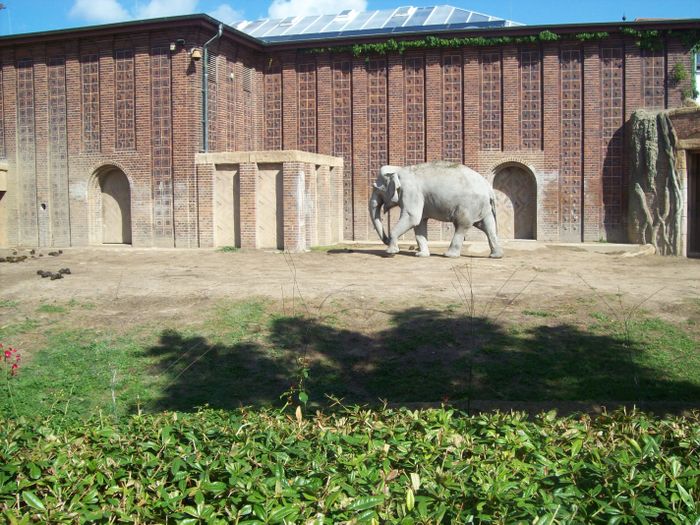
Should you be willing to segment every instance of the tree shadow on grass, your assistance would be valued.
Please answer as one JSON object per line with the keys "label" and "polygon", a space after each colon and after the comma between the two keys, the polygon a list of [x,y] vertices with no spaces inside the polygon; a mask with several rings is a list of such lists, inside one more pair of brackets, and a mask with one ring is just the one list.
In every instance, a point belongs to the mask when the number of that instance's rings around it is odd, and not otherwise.
{"label": "tree shadow on grass", "polygon": [[424,308],[413,308],[392,314],[386,329],[374,334],[340,328],[318,320],[301,317],[273,318],[263,343],[245,342],[230,345],[212,344],[200,336],[186,336],[176,331],[166,331],[161,335],[159,343],[146,351],[158,361],[157,372],[166,384],[162,397],[154,402],[154,409],[190,410],[203,405],[227,409],[243,406],[282,405],[280,395],[299,381],[299,359],[303,358],[309,371],[305,386],[312,404],[328,405],[328,396],[340,398],[347,404],[377,404],[382,400],[395,404],[462,402],[473,400],[560,401],[682,401],[697,402],[700,398],[700,387],[694,383],[665,377],[663,372],[641,364],[642,348],[617,336],[591,333],[570,325],[539,326],[518,330],[482,317],[472,318]]}

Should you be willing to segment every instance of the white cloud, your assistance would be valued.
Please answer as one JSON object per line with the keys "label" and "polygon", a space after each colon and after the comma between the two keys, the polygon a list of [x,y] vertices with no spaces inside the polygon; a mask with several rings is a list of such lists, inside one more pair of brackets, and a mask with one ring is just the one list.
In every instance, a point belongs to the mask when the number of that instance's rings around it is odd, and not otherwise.
{"label": "white cloud", "polygon": [[187,14],[197,12],[197,0],[149,0],[145,2],[137,2],[134,8],[130,10],[121,5],[126,0],[75,0],[69,13],[71,17],[97,23],[116,22],[131,19],[138,19],[155,18]]}
{"label": "white cloud", "polygon": [[282,18],[292,16],[300,16],[318,14],[333,14],[348,9],[353,9],[357,11],[365,11],[367,7],[367,0],[318,0],[311,2],[308,0],[273,0],[268,10],[268,15],[272,18]]}
{"label": "white cloud", "polygon": [[197,5],[197,0],[151,0],[145,4],[138,6],[135,11],[135,15],[136,19],[155,18],[195,13]]}
{"label": "white cloud", "polygon": [[244,20],[244,16],[243,13],[233,8],[228,4],[220,4],[218,7],[209,13],[212,17],[225,23],[231,25],[232,23]]}
{"label": "white cloud", "polygon": [[75,0],[75,1],[68,15],[74,18],[82,19],[90,22],[101,23],[105,23],[122,21],[131,18],[127,10],[120,4],[118,0]]}

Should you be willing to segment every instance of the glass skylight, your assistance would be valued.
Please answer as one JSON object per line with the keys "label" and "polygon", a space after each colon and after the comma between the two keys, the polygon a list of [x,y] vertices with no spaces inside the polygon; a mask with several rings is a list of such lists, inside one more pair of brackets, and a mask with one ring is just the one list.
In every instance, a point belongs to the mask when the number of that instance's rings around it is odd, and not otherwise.
{"label": "glass skylight", "polygon": [[297,41],[358,36],[359,35],[405,34],[446,30],[508,27],[521,24],[488,15],[446,5],[429,7],[419,7],[403,6],[395,8],[363,12],[347,10],[334,14],[299,17],[288,17],[284,19],[265,19],[238,24],[238,29],[263,41],[270,42]]}

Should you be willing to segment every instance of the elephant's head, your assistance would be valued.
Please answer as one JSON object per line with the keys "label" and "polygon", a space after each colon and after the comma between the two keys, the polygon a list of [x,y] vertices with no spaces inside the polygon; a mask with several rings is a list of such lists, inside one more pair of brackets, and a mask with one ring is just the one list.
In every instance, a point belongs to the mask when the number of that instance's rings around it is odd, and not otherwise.
{"label": "elephant's head", "polygon": [[384,230],[381,219],[381,210],[383,206],[385,214],[390,209],[398,205],[399,201],[399,190],[401,186],[398,174],[400,167],[387,165],[382,167],[376,181],[373,185],[374,189],[369,200],[369,212],[375,228],[380,238],[385,244],[389,245],[389,239]]}

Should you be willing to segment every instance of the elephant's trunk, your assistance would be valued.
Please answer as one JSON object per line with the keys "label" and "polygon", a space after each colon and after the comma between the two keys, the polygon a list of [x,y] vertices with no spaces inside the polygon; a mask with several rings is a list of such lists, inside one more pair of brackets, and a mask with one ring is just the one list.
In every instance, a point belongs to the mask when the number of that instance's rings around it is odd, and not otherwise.
{"label": "elephant's trunk", "polygon": [[383,203],[383,198],[379,191],[375,189],[372,194],[369,201],[369,212],[375,229],[382,242],[387,245],[389,244],[389,237],[385,234],[381,218],[381,207]]}

